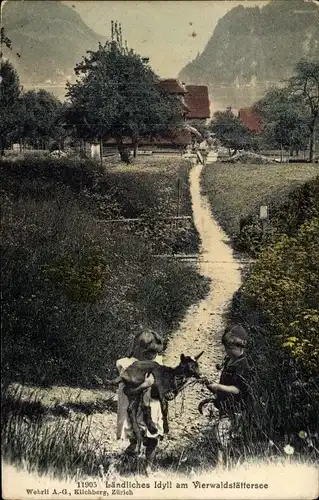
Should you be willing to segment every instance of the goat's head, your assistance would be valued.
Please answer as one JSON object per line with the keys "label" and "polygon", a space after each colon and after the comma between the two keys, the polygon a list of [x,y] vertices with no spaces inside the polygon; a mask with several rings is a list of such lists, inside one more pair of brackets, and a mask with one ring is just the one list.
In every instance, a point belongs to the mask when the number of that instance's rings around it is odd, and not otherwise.
{"label": "goat's head", "polygon": [[185,354],[181,354],[180,360],[180,364],[179,366],[180,370],[186,378],[192,378],[190,377],[200,378],[201,376],[199,368],[198,360],[202,355],[204,351],[201,352],[201,353],[194,357],[188,356],[183,355]]}

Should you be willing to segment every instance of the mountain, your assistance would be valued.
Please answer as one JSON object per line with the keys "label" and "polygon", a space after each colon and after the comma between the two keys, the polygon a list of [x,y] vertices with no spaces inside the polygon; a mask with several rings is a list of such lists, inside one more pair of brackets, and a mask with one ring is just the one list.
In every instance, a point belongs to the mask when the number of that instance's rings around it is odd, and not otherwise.
{"label": "mountain", "polygon": [[41,84],[47,81],[64,84],[68,76],[73,76],[75,65],[89,49],[97,49],[99,40],[103,44],[106,39],[96,33],[86,25],[79,14],[73,9],[56,0],[55,1],[9,0],[4,5],[2,11],[2,19],[6,34],[12,42],[12,51],[6,50],[5,55],[11,59],[19,74],[21,83],[25,83],[30,85]]}
{"label": "mountain", "polygon": [[209,86],[211,100],[214,108],[223,108],[230,105],[236,108],[250,105],[261,96],[271,84],[277,84],[291,75],[294,67],[301,58],[314,59],[318,58],[319,50],[319,11],[318,4],[305,0],[273,0],[263,8],[237,6],[220,19],[214,31],[203,52],[194,60],[185,66],[178,77],[187,84],[205,84]]}

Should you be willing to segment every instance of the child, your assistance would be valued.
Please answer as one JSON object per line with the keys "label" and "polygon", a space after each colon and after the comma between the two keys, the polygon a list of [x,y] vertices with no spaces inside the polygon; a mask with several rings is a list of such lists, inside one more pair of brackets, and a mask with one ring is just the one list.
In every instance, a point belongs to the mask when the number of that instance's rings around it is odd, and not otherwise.
{"label": "child", "polygon": [[[206,381],[206,387],[216,395],[213,401],[215,407],[218,411],[217,432],[217,436],[220,447],[223,449],[228,445],[231,433],[234,429],[242,412],[247,406],[249,396],[250,370],[245,353],[245,348],[248,335],[244,328],[240,325],[236,325],[230,330],[226,330],[222,338],[222,342],[226,352],[219,383],[210,381]],[[199,404],[199,411],[201,411],[203,406],[207,401],[206,400]],[[221,457],[219,453],[219,462]]]}
{"label": "child", "polygon": [[[160,402],[151,397],[151,386],[154,382],[154,378],[151,374],[148,378],[148,384],[149,388],[144,391],[141,411],[138,417],[139,424],[145,436],[146,452],[146,457],[151,463],[153,459],[153,455],[158,443],[158,438],[163,437],[163,423]],[[161,336],[156,332],[148,330],[138,334],[134,340],[133,348],[129,357],[120,359],[115,363],[120,374],[131,364],[138,360],[154,360],[162,365],[162,357],[160,354],[163,350],[163,342]],[[135,452],[137,444],[136,439],[132,431],[130,419],[127,414],[128,400],[127,396],[123,393],[124,384],[120,384],[118,392],[117,436],[118,439],[129,439],[130,444],[126,451],[130,454]],[[151,421],[156,426],[151,433],[146,423]]]}

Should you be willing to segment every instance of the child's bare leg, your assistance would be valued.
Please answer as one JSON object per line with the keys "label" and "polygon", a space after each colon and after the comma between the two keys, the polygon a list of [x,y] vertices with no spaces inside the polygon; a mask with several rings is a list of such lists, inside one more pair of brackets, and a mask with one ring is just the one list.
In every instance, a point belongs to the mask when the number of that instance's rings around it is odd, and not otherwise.
{"label": "child's bare leg", "polygon": [[146,467],[146,472],[150,472],[152,469],[154,462],[157,449],[158,441],[158,439],[152,438],[147,438],[145,444],[145,456],[147,464]]}

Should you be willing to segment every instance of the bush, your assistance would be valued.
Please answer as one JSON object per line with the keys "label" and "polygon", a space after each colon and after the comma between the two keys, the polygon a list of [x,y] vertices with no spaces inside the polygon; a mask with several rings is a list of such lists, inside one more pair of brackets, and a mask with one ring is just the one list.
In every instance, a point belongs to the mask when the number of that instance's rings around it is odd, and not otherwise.
{"label": "bush", "polygon": [[314,218],[301,226],[295,237],[284,236],[276,243],[265,248],[262,252],[258,261],[243,286],[243,292],[252,307],[262,312],[274,336],[294,357],[305,365],[307,369],[314,372],[319,370],[319,290],[318,286],[319,266],[319,218]]}

